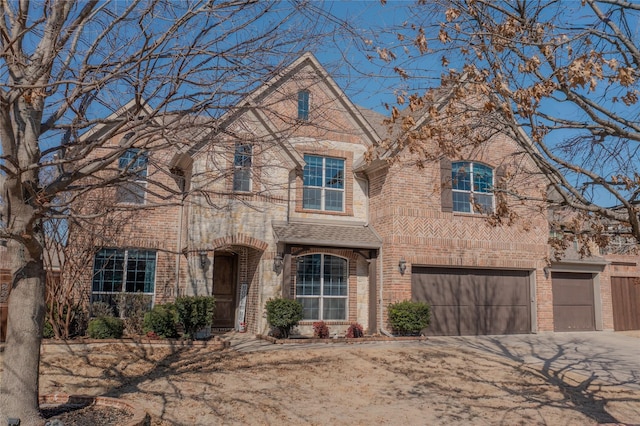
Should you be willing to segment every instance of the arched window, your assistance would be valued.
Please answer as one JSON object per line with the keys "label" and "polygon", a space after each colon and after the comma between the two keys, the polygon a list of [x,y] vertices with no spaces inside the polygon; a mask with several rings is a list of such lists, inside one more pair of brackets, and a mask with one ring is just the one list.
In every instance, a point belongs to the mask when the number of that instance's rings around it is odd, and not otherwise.
{"label": "arched window", "polygon": [[302,303],[304,310],[303,319],[308,320],[347,320],[348,270],[348,264],[346,259],[340,257],[324,254],[313,254],[299,257],[297,261],[296,294],[296,299]]}
{"label": "arched window", "polygon": [[483,164],[471,162],[453,162],[451,170],[452,178],[453,204],[453,211],[483,214],[491,213],[494,209],[493,202],[493,169]]}

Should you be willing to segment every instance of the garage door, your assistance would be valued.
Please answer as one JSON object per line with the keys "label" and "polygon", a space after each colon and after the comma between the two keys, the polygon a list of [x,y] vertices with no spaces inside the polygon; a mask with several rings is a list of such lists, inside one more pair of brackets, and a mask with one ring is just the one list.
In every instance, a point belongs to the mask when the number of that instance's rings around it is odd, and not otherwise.
{"label": "garage door", "polygon": [[594,294],[593,275],[589,273],[552,272],[552,279],[553,304],[554,324],[554,331],[595,331],[594,300]]}
{"label": "garage door", "polygon": [[428,302],[432,308],[432,321],[426,332],[431,335],[472,335],[529,333],[531,329],[530,296],[530,280],[528,271],[520,271],[412,267],[412,296],[414,300]]}
{"label": "garage door", "polygon": [[612,297],[614,324],[615,331],[636,330],[640,330],[640,278],[624,277],[611,277],[611,283]]}

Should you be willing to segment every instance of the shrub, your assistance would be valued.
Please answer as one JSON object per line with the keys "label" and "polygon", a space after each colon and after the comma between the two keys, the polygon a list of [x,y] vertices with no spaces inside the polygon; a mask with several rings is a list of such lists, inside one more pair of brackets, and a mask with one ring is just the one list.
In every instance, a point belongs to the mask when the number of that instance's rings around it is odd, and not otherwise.
{"label": "shrub", "polygon": [[427,303],[421,302],[416,302],[407,300],[390,304],[388,308],[389,315],[389,319],[394,330],[401,335],[410,335],[417,334],[429,325],[430,321],[430,307]]}
{"label": "shrub", "polygon": [[184,326],[185,336],[191,340],[197,331],[206,326],[211,326],[213,319],[215,304],[215,299],[211,296],[184,296],[176,298],[175,305],[178,317],[178,322]]}
{"label": "shrub", "polygon": [[346,335],[347,338],[360,338],[364,336],[363,327],[358,323],[352,323],[347,330]]}
{"label": "shrub", "polygon": [[91,316],[96,318],[103,317],[114,317],[114,311],[112,307],[107,303],[98,301],[91,304]]}
{"label": "shrub", "polygon": [[45,320],[43,328],[42,337],[46,339],[50,339],[55,337],[54,330],[52,325],[49,321]]}
{"label": "shrub", "polygon": [[139,335],[143,334],[145,314],[150,310],[151,300],[151,296],[140,293],[132,293],[128,294],[119,294],[116,299],[119,312],[124,321],[125,332],[129,335]]}
{"label": "shrub", "polygon": [[77,306],[74,315],[73,319],[69,333],[69,337],[79,336],[83,336],[86,334],[88,325],[88,312],[81,306]]}
{"label": "shrub", "polygon": [[313,323],[314,337],[314,338],[318,338],[323,339],[329,338],[330,333],[328,327],[324,321],[318,321]]}
{"label": "shrub", "polygon": [[123,334],[124,324],[120,318],[105,316],[94,318],[89,321],[88,332],[89,338],[98,339],[121,338]]}
{"label": "shrub", "polygon": [[175,307],[173,304],[165,304],[161,305],[157,305],[150,311],[144,315],[144,321],[143,330],[148,336],[152,333],[163,338],[174,338],[178,336],[176,325],[177,319],[177,315]]}
{"label": "shrub", "polygon": [[278,330],[279,336],[284,338],[288,338],[291,330],[303,317],[303,307],[301,303],[292,299],[277,298],[268,300],[266,304],[267,317],[267,321],[270,325]]}

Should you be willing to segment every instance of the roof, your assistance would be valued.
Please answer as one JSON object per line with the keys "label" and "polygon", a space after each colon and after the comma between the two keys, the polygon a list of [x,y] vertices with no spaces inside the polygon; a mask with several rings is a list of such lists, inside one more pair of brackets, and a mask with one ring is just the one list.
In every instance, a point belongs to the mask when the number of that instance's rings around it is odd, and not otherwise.
{"label": "roof", "polygon": [[364,223],[342,224],[311,222],[273,222],[273,228],[277,242],[291,244],[314,245],[333,247],[375,249],[381,248],[382,240],[371,227]]}

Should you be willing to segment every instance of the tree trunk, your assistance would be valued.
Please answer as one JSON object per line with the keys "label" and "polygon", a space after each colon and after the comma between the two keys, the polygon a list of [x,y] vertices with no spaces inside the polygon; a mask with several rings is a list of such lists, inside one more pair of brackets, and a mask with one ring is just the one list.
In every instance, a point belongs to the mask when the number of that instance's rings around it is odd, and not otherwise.
{"label": "tree trunk", "polygon": [[12,259],[13,282],[8,304],[7,336],[3,359],[2,380],[0,384],[0,422],[5,425],[8,418],[20,419],[21,425],[30,425],[43,424],[39,413],[38,390],[40,348],[45,309],[45,272],[41,254],[41,247],[37,241],[31,240],[26,247],[16,241],[9,240],[8,246]]}

